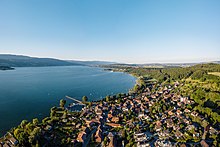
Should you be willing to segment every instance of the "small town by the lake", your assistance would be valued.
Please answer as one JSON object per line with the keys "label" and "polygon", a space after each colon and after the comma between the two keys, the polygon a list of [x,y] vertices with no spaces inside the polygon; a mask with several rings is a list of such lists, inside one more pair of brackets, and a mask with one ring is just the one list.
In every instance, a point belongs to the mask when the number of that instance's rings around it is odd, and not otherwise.
{"label": "small town by the lake", "polygon": [[153,1],[113,0],[109,1],[95,0],[86,0],[82,1],[74,0],[61,1],[57,0],[50,1],[36,0],[5,1],[1,0],[0,6],[0,147],[220,147],[220,16],[220,1],[216,0],[209,1],[205,0]]}

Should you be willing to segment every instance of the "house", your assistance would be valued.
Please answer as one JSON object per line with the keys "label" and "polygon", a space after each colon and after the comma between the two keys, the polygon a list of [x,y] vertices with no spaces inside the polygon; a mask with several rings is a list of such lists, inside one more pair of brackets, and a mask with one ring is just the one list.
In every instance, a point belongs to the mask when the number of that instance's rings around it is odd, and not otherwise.
{"label": "house", "polygon": [[202,140],[200,143],[202,147],[209,147],[209,145],[204,141],[206,140]]}
{"label": "house", "polygon": [[81,123],[79,123],[76,125],[76,129],[79,129],[81,125]]}
{"label": "house", "polygon": [[79,133],[77,137],[77,141],[79,142],[83,142],[82,143],[86,140],[86,133],[83,131],[79,132]]}
{"label": "house", "polygon": [[188,130],[196,129],[195,128],[195,126],[193,125],[189,125],[185,128]]}
{"label": "house", "polygon": [[142,133],[135,133],[134,136],[135,141],[137,142],[142,141],[146,139],[146,134]]}
{"label": "house", "polygon": [[167,126],[168,128],[172,128],[173,127],[173,123],[172,119],[168,119],[166,120]]}
{"label": "house", "polygon": [[17,145],[18,144],[18,140],[17,140],[13,137],[12,136],[9,140],[12,145]]}
{"label": "house", "polygon": [[181,104],[183,103],[179,102],[176,104],[180,107],[183,105]]}
{"label": "house", "polygon": [[155,127],[155,129],[158,133],[161,129],[161,125],[162,125],[160,121],[157,121]]}
{"label": "house", "polygon": [[178,110],[176,111],[177,115],[181,115],[182,113],[182,111]]}
{"label": "house", "polygon": [[112,114],[108,113],[108,118],[111,119],[113,117]]}
{"label": "house", "polygon": [[125,106],[123,106],[122,109],[124,111],[128,111],[128,108]]}
{"label": "house", "polygon": [[100,125],[99,125],[95,135],[95,141],[99,143],[103,142],[102,141],[102,130],[100,129]]}
{"label": "house", "polygon": [[163,94],[163,91],[161,90],[158,91],[159,94]]}
{"label": "house", "polygon": [[111,122],[118,123],[119,121],[119,117],[112,117]]}
{"label": "house", "polygon": [[160,138],[164,138],[169,137],[169,132],[167,130],[165,131],[158,132],[159,139]]}
{"label": "house", "polygon": [[175,132],[175,136],[178,140],[179,139],[184,135],[179,131],[178,130]]}
{"label": "house", "polygon": [[149,100],[146,96],[144,99],[145,102],[149,102]]}
{"label": "house", "polygon": [[66,119],[62,119],[63,124],[64,123],[67,123],[68,120]]}
{"label": "house", "polygon": [[112,132],[109,132],[108,136],[110,143],[109,141],[108,147],[115,147],[114,142],[114,134],[113,136]]}
{"label": "house", "polygon": [[98,115],[102,115],[103,111],[102,113],[102,110],[100,106],[96,106],[95,109],[96,114]]}
{"label": "house", "polygon": [[188,109],[185,109],[184,112],[187,113],[192,112]]}
{"label": "house", "polygon": [[218,132],[215,128],[211,127],[209,129],[209,133],[212,134],[217,134]]}
{"label": "house", "polygon": [[153,144],[157,147],[172,147],[172,143],[168,141],[162,140],[155,140],[157,141]]}
{"label": "house", "polygon": [[195,117],[196,116],[198,116],[198,113],[195,111],[194,111],[190,114]]}
{"label": "house", "polygon": [[165,86],[163,90],[163,91],[167,91],[169,89]]}
{"label": "house", "polygon": [[180,99],[180,103],[181,102],[186,104],[188,100],[188,98],[186,97],[181,97]]}
{"label": "house", "polygon": [[148,135],[144,133],[135,133],[134,136],[135,142],[136,142],[138,147],[145,147],[149,146],[149,140],[151,139],[152,135],[148,134],[150,135]]}
{"label": "house", "polygon": [[180,147],[188,147],[184,144],[181,144]]}
{"label": "house", "polygon": [[6,143],[4,143],[2,147],[11,147]]}
{"label": "house", "polygon": [[45,127],[46,132],[47,131],[51,131],[52,130],[52,126],[48,125]]}
{"label": "house", "polygon": [[174,112],[170,111],[167,113],[171,116],[174,114],[172,113]]}
{"label": "house", "polygon": [[165,115],[164,113],[161,118],[164,119],[168,118],[167,117],[166,113]]}
{"label": "house", "polygon": [[151,98],[156,99],[156,95],[151,95]]}
{"label": "house", "polygon": [[173,130],[179,130],[180,128],[180,126],[178,125],[174,125],[173,128]]}
{"label": "house", "polygon": [[142,112],[140,112],[138,116],[140,118],[144,117],[146,115]]}

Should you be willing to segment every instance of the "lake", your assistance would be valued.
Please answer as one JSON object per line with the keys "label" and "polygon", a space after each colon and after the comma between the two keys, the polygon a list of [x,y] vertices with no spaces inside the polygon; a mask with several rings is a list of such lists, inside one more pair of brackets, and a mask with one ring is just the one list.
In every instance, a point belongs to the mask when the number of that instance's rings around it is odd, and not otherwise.
{"label": "lake", "polygon": [[[67,95],[75,98],[81,100],[82,96],[86,95],[89,99],[89,101],[101,99],[107,95],[111,95],[119,93],[126,93],[134,86],[136,79],[130,75],[123,73],[119,72],[115,72],[105,71],[104,69],[96,67],[78,66],[61,66],[57,67],[20,67],[13,70],[4,71],[0,71],[0,134],[1,136],[9,129],[14,126],[17,126],[24,119],[31,120],[34,118],[42,118],[49,115],[50,107],[59,105],[59,100],[63,98]],[[72,101],[66,99],[69,103]]]}

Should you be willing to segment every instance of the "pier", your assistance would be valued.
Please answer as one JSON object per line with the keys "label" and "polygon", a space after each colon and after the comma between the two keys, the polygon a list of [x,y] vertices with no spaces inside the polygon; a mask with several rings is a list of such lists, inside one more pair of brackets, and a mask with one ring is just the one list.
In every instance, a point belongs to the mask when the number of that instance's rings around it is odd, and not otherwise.
{"label": "pier", "polygon": [[69,96],[66,96],[66,98],[72,100],[76,102],[84,105],[82,101],[76,99]]}

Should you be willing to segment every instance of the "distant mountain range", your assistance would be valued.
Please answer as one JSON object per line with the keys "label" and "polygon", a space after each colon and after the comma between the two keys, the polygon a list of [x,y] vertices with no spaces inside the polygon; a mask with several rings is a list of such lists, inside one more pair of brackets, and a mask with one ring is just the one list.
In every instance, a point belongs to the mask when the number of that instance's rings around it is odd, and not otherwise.
{"label": "distant mountain range", "polygon": [[115,62],[97,61],[82,61],[66,60],[68,61],[62,60],[51,58],[42,58],[32,57],[20,55],[2,54],[0,54],[0,66],[18,67],[34,67],[51,66],[92,66],[105,65],[112,64]]}

